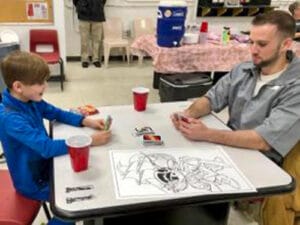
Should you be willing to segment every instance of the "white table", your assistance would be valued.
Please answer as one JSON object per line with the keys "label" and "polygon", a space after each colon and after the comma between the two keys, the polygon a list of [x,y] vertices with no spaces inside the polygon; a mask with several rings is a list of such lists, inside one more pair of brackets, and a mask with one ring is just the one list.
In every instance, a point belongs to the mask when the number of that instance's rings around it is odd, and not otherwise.
{"label": "white table", "polygon": [[[160,208],[164,209],[176,205],[180,206],[194,204],[203,204],[219,202],[228,202],[232,200],[244,198],[261,196],[278,193],[284,193],[293,190],[294,186],[294,181],[288,174],[258,151],[241,149],[224,146],[222,146],[231,159],[255,187],[258,192],[246,193],[228,193],[220,195],[195,196],[175,198],[155,198],[147,199],[143,198],[117,199],[114,192],[114,185],[110,163],[109,154],[109,150],[134,149],[138,149],[145,148],[140,139],[133,136],[132,132],[136,126],[151,126],[155,132],[161,135],[164,141],[164,148],[213,148],[215,144],[203,142],[196,142],[190,141],[183,137],[173,126],[169,117],[172,112],[181,111],[188,106],[191,102],[175,102],[171,103],[165,103],[151,104],[147,106],[147,110],[143,112],[136,112],[132,105],[120,106],[109,106],[99,108],[100,114],[94,116],[105,118],[108,114],[112,116],[113,120],[112,129],[112,139],[108,145],[91,148],[89,170],[78,173],[73,173],[68,155],[54,158],[51,207],[54,213],[61,218],[73,220],[110,216],[133,212],[151,210]],[[93,185],[93,190],[87,191],[87,195],[91,193],[96,197],[89,201],[83,201],[78,204],[66,204],[66,198],[70,196],[70,193],[66,193],[66,187],[74,187],[84,185]],[[77,128],[61,124],[55,124],[53,128],[54,138],[66,138],[71,135],[84,133],[89,134],[93,132],[88,128]],[[213,115],[209,115],[202,119],[207,126],[223,129],[228,129],[222,122]]]}

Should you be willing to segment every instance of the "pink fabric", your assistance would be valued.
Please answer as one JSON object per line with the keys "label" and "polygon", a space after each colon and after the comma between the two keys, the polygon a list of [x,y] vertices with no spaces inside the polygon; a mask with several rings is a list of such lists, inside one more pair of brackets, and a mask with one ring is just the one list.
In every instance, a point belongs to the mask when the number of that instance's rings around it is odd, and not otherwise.
{"label": "pink fabric", "polygon": [[[143,35],[134,40],[131,46],[131,52],[138,55],[139,51],[146,53],[152,57],[154,69],[156,72],[165,73],[188,72],[203,71],[229,71],[237,64],[241,62],[251,60],[251,55],[249,49],[249,45],[244,43],[240,43],[236,41],[232,41],[227,45],[222,45],[217,42],[209,42],[206,44],[184,45],[177,48],[169,48],[159,47],[156,42],[156,37],[153,35]],[[295,42],[292,49],[295,50],[297,55],[300,55],[300,43]]]}

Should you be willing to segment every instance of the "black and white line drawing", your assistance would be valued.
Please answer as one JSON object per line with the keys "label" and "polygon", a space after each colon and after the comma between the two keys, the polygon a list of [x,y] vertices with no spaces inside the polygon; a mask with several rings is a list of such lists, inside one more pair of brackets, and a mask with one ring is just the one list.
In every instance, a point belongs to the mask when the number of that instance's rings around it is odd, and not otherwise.
{"label": "black and white line drawing", "polygon": [[162,195],[193,194],[197,193],[212,194],[234,192],[256,191],[250,183],[221,149],[211,150],[207,151],[191,149],[183,150],[176,150],[172,149],[166,150],[156,150],[124,151],[111,151],[111,159],[113,167],[117,196],[120,197],[147,197]]}

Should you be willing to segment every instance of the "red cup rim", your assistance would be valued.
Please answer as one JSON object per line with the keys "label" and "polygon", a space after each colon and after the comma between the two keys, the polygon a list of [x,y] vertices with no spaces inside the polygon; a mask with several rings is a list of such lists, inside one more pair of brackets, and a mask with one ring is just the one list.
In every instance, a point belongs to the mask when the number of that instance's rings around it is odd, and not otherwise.
{"label": "red cup rim", "polygon": [[135,93],[143,94],[148,93],[149,93],[149,88],[141,87],[135,87],[131,89],[133,90],[132,91]]}
{"label": "red cup rim", "polygon": [[76,135],[72,136],[66,139],[66,141],[65,141],[67,146],[75,148],[81,148],[85,147],[90,146],[92,142],[92,138],[90,136],[86,135]]}

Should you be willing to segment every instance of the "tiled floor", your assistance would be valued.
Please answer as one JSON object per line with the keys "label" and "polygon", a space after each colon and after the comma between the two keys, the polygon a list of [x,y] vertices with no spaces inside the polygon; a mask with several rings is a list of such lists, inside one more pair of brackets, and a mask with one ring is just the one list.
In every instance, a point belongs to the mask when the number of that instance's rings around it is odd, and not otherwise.
{"label": "tiled floor", "polygon": [[[152,83],[153,69],[151,65],[151,61],[144,61],[143,66],[138,67],[136,61],[128,66],[127,63],[113,61],[109,63],[108,68],[96,68],[92,65],[86,69],[81,68],[81,64],[78,62],[67,63],[66,67],[67,81],[65,84],[65,90],[61,93],[59,83],[49,83],[49,87],[45,94],[44,99],[59,107],[70,108],[85,104],[92,104],[96,106],[113,105],[128,104],[132,104],[132,97],[131,88],[135,86],[140,85],[150,88],[149,102],[154,103],[159,102],[158,90],[152,89]],[[258,225],[251,218],[243,216],[245,215],[239,211],[232,208],[230,214],[229,221],[229,225]],[[39,225],[43,222],[47,222],[43,211],[39,213],[39,215],[33,225]],[[223,111],[220,115],[223,119],[227,119],[227,113]],[[5,164],[0,164],[0,168],[5,167]]]}

